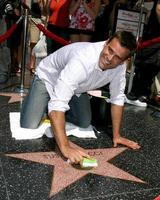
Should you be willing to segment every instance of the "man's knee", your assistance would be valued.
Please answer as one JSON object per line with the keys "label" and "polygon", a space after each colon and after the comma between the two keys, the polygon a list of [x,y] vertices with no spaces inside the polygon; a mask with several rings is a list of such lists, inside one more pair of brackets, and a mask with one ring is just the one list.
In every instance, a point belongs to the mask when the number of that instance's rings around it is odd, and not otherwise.
{"label": "man's knee", "polygon": [[32,119],[32,120],[27,119],[27,120],[22,117],[20,119],[20,126],[23,128],[34,129],[38,128],[39,124],[39,122],[35,120]]}
{"label": "man's knee", "polygon": [[21,128],[33,129],[37,129],[38,127],[38,125],[33,123],[31,124],[29,124],[21,122],[20,124]]}
{"label": "man's knee", "polygon": [[78,126],[81,128],[87,128],[91,123],[91,119],[89,118],[84,120],[79,121]]}

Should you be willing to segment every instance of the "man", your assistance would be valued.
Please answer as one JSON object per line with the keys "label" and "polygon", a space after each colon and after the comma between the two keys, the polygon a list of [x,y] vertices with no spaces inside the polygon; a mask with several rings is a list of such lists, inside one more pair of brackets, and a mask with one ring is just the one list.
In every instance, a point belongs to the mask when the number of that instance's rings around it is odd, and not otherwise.
{"label": "man", "polygon": [[41,61],[37,68],[36,75],[33,81],[33,83],[28,96],[23,106],[21,113],[21,126],[25,128],[37,128],[43,116],[48,104],[48,112],[55,138],[60,150],[65,157],[69,159],[73,163],[79,163],[83,157],[88,157],[88,155],[83,151],[70,146],[65,130],[65,121],[68,121],[79,126],[84,128],[89,126],[91,122],[91,114],[89,97],[86,92],[101,87],[110,82],[111,110],[113,129],[113,142],[115,147],[119,144],[125,145],[133,149],[141,148],[137,143],[124,138],[120,134],[120,129],[122,117],[124,100],[125,78],[125,74],[126,68],[125,61],[136,47],[135,37],[129,32],[124,31],[115,33],[108,41],[99,42],[95,43],[83,42],[74,43],[66,46],[58,50]]}
{"label": "man", "polygon": [[[157,42],[157,43],[153,45],[153,44],[148,47],[143,49],[138,52],[137,53],[135,61],[135,74],[132,85],[132,88],[129,94],[126,95],[126,99],[127,103],[138,106],[142,107],[146,107],[147,103],[146,102],[150,99],[151,91],[151,86],[153,82],[155,76],[159,73],[160,69],[160,43]],[[149,21],[144,31],[143,38],[143,40],[149,40],[154,38],[158,38],[160,35],[160,0],[155,0],[154,3],[149,20]]]}

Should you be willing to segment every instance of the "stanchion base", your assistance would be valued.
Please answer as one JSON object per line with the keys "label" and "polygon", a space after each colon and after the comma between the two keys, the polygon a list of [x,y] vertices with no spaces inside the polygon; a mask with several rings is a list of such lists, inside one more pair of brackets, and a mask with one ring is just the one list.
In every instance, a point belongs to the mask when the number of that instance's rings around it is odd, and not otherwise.
{"label": "stanchion base", "polygon": [[15,88],[15,92],[16,92],[21,94],[22,97],[25,92],[25,94],[28,93],[29,89],[20,87],[16,87],[18,88]]}
{"label": "stanchion base", "polygon": [[153,116],[151,117],[160,118],[160,111],[156,111],[151,114]]}

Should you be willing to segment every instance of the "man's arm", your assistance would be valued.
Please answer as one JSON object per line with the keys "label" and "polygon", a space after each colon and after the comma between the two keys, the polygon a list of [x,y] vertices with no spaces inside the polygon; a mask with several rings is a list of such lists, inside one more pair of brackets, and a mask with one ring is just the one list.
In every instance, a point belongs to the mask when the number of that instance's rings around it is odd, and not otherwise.
{"label": "man's arm", "polygon": [[137,142],[132,141],[121,136],[120,131],[122,119],[124,107],[122,106],[117,105],[113,104],[111,106],[112,125],[113,127],[113,143],[115,148],[118,144],[121,144],[133,149],[139,149],[140,147]]}
{"label": "man's arm", "polygon": [[60,150],[64,157],[68,158],[71,162],[72,163],[79,163],[82,159],[84,157],[89,157],[89,155],[85,153],[85,152],[81,150],[70,146],[69,141],[66,134],[65,127],[65,113],[60,111],[51,111],[49,115],[49,116],[51,123],[52,128],[56,142]]}

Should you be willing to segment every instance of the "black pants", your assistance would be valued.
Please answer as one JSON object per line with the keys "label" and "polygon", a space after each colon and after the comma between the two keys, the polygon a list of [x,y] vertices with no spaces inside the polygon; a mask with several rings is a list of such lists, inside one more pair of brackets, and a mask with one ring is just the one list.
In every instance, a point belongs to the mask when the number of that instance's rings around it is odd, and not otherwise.
{"label": "black pants", "polygon": [[133,81],[131,92],[134,96],[138,97],[143,96],[149,96],[151,91],[151,86],[153,82],[153,78],[157,75],[160,70],[160,44],[156,44],[148,48],[143,49],[142,51],[137,54],[135,61],[135,75]]}
{"label": "black pants", "polygon": [[151,92],[151,86],[153,82],[153,78],[157,75],[160,70],[157,66],[156,68],[155,66],[150,64],[150,65],[141,66],[137,66],[135,70],[135,75],[133,81],[133,85],[131,91],[134,95],[134,96],[138,97],[143,96],[149,96]]}

